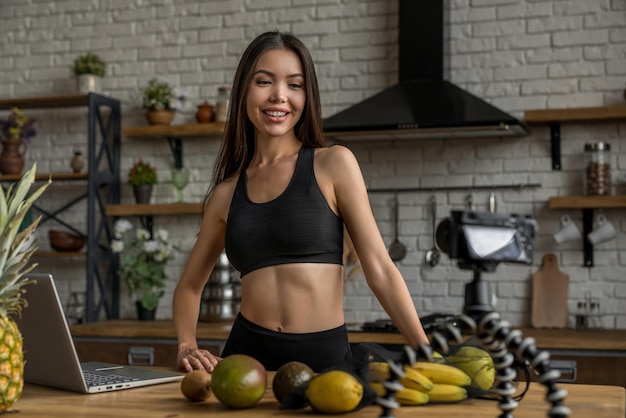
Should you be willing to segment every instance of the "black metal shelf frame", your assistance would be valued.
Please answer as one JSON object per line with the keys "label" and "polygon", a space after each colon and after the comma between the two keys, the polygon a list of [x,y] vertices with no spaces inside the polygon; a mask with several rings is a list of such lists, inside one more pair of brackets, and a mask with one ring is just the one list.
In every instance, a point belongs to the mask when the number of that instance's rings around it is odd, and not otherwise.
{"label": "black metal shelf frame", "polygon": [[[107,248],[113,237],[112,226],[105,212],[106,204],[120,204],[120,187],[121,125],[121,106],[118,100],[95,94],[88,94],[88,164],[89,170],[87,192],[87,246],[86,321],[91,323],[98,320],[103,311],[108,319],[119,319],[119,304],[120,284],[117,272],[119,265],[119,257]],[[96,301],[96,286],[100,297]],[[105,249],[100,243],[106,243]]]}
{"label": "black metal shelf frame", "polygon": [[[119,101],[99,94],[17,99],[5,100],[2,107],[12,104],[25,108],[48,108],[87,107],[88,111],[87,121],[88,157],[87,191],[68,201],[51,211],[34,204],[32,208],[43,215],[41,223],[53,220],[77,234],[86,238],[87,247],[86,256],[86,322],[94,322],[100,320],[103,312],[107,319],[117,319],[119,315],[119,299],[120,287],[117,272],[119,264],[118,257],[109,250],[109,244],[113,236],[111,224],[105,212],[106,204],[120,204],[120,184],[121,106]],[[75,226],[58,217],[64,212],[85,199],[87,200],[86,231],[80,231]]]}

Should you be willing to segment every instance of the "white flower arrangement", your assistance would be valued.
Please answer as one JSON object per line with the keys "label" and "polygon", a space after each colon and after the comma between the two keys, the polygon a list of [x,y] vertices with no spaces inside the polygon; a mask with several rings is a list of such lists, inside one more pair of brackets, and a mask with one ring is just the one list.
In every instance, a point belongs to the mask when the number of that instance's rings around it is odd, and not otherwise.
{"label": "white flower arrangement", "polygon": [[157,229],[153,238],[149,231],[143,228],[137,228],[134,234],[130,232],[133,228],[132,223],[125,219],[118,219],[114,225],[114,238],[110,244],[111,252],[122,255],[118,272],[127,285],[131,294],[135,296],[145,309],[155,309],[164,293],[165,282],[167,278],[165,271],[165,266],[168,261],[173,258],[176,247],[169,242],[169,232],[164,229]]}

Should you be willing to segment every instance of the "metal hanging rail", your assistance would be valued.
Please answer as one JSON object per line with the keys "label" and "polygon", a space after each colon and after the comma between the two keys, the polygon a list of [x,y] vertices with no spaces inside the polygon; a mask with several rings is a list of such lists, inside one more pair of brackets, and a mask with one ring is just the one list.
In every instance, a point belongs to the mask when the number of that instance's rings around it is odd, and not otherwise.
{"label": "metal hanging rail", "polygon": [[392,188],[368,189],[368,193],[384,193],[417,192],[426,192],[449,191],[470,191],[485,190],[508,189],[517,189],[519,190],[533,188],[539,188],[543,186],[539,183],[522,183],[518,184],[503,184],[472,186],[449,186],[427,187],[403,188]]}

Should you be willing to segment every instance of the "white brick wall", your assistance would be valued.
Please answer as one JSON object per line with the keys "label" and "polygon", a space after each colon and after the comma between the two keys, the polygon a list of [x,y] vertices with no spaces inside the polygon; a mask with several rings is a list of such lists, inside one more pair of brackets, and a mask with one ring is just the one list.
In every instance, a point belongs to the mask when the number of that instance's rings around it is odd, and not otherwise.
{"label": "white brick wall", "polygon": [[[0,97],[40,96],[71,93],[75,87],[70,67],[76,55],[93,49],[108,61],[104,92],[123,101],[123,125],[143,124],[143,113],[129,103],[129,91],[155,75],[168,77],[191,93],[191,107],[177,115],[176,124],[193,120],[196,103],[215,100],[218,86],[230,83],[242,48],[259,32],[278,28],[296,33],[308,45],[316,61],[325,116],[331,115],[397,81],[397,0],[281,0],[267,1],[169,0],[134,2],[109,0],[91,1],[1,0],[0,5]],[[613,166],[621,181],[618,192],[626,193],[626,123],[570,124],[562,126],[563,171],[552,171],[547,127],[535,127],[528,138],[463,140],[456,139],[368,142],[349,144],[359,159],[369,187],[434,187],[537,182],[541,189],[496,190],[500,211],[531,213],[540,223],[534,266],[501,265],[494,274],[485,274],[498,298],[498,310],[515,325],[527,325],[530,314],[530,279],[547,251],[559,255],[561,270],[570,275],[569,305],[571,312],[587,291],[601,299],[605,328],[626,328],[626,222],[623,209],[607,209],[606,214],[619,230],[618,238],[595,248],[595,268],[582,267],[581,242],[555,246],[551,234],[557,230],[560,215],[568,212],[580,226],[581,212],[546,209],[549,196],[581,194],[582,146],[589,140],[607,140],[613,147]],[[594,106],[622,103],[626,82],[626,5],[620,0],[549,2],[526,0],[448,1],[447,78],[476,95],[521,118],[524,109]],[[423,257],[432,244],[427,202],[432,193],[401,193],[400,198],[400,237],[410,250],[406,258],[399,263],[420,313],[455,312],[462,308],[464,287],[471,275],[458,269],[445,258],[435,269],[424,266]],[[28,164],[37,160],[41,171],[67,170],[73,149],[86,150],[84,110],[73,110],[31,111],[38,120],[39,133],[27,154]],[[156,190],[157,201],[172,201],[175,196],[168,177],[174,159],[165,140],[123,140],[123,178],[133,160],[141,156],[158,166],[161,183]],[[218,145],[215,140],[197,139],[184,140],[184,163],[192,169],[192,182],[185,191],[186,200],[200,200],[204,195]],[[362,278],[346,284],[346,320],[353,321],[376,319],[385,315]],[[64,299],[84,286],[83,259],[41,260],[39,269],[53,272],[60,282]],[[184,249],[190,249],[197,226],[195,217],[157,217],[156,223],[169,229]],[[391,195],[371,193],[372,206],[386,242],[392,239]],[[467,191],[436,192],[440,218],[453,208],[462,208]],[[163,319],[171,316],[170,294],[187,256],[182,253],[170,267],[171,285],[157,315]],[[44,204],[53,207],[80,189],[54,185]],[[473,191],[476,209],[486,209],[488,191]],[[123,293],[123,316],[133,316],[132,305]],[[80,206],[66,215],[70,220],[85,218]],[[54,225],[42,227],[42,248],[47,246],[46,230]],[[131,201],[130,189],[123,184],[123,200]]]}

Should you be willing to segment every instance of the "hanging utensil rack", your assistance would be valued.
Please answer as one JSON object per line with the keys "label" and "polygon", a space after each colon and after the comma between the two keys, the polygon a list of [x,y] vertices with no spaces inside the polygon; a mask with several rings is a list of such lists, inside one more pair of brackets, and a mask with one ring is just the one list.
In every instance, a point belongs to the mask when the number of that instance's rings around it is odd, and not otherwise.
{"label": "hanging utensil rack", "polygon": [[368,188],[368,193],[385,193],[418,192],[454,191],[470,191],[485,190],[508,189],[516,189],[520,190],[534,188],[538,188],[542,186],[540,183],[522,183],[518,184],[504,184],[467,186],[448,186],[426,187],[390,188]]}

